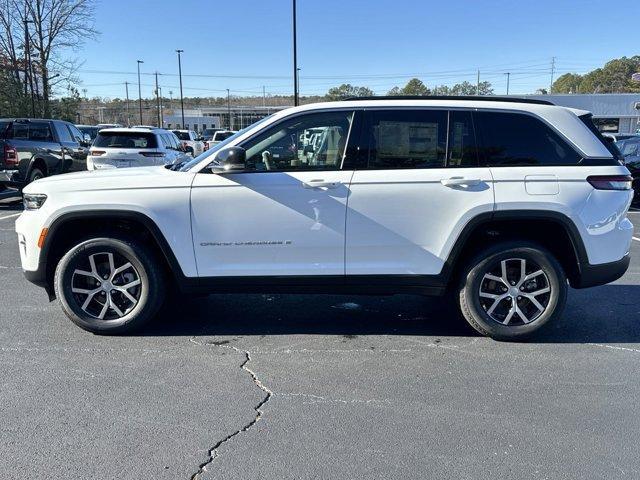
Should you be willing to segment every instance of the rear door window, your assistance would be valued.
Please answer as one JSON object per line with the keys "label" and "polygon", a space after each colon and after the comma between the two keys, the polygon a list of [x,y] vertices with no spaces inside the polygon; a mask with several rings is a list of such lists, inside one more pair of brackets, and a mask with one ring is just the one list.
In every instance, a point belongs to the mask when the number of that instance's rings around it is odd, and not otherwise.
{"label": "rear door window", "polygon": [[28,124],[13,123],[7,133],[7,138],[13,139],[24,140],[29,140],[29,128]]}
{"label": "rear door window", "polygon": [[474,115],[475,125],[479,132],[481,141],[480,156],[482,163],[488,166],[523,166],[546,165],[577,165],[582,157],[571,147],[554,131],[540,120],[530,115],[517,113],[503,112],[478,112]]}
{"label": "rear door window", "polygon": [[35,141],[46,142],[53,142],[53,136],[50,127],[49,123],[39,123],[33,122],[29,124],[29,140]]}
{"label": "rear door window", "polygon": [[447,128],[448,112],[439,110],[383,110],[371,112],[369,117],[368,140],[368,169],[412,169],[444,167],[447,141]]}
{"label": "rear door window", "polygon": [[154,133],[138,132],[110,132],[100,131],[94,142],[94,147],[109,148],[158,148]]}

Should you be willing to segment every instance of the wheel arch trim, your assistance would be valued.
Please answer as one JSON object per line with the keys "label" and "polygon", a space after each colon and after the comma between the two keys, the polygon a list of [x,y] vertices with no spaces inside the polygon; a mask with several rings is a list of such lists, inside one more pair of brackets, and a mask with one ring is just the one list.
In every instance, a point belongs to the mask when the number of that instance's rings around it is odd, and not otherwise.
{"label": "wheel arch trim", "polygon": [[574,221],[563,213],[547,210],[531,210],[520,209],[516,210],[505,210],[481,213],[467,222],[458,236],[446,259],[441,275],[447,284],[457,265],[466,243],[474,232],[483,225],[498,220],[503,221],[528,219],[533,220],[551,221],[563,227],[571,241],[571,246],[577,261],[578,276],[582,274],[583,266],[589,265],[588,257],[584,242]]}
{"label": "wheel arch trim", "polygon": [[54,219],[48,227],[48,232],[40,253],[40,265],[38,270],[42,270],[41,275],[48,284],[49,275],[47,269],[48,260],[51,248],[55,241],[56,235],[60,232],[60,228],[70,221],[82,219],[94,219],[102,217],[113,217],[124,220],[132,220],[140,223],[149,231],[169,266],[172,273],[180,284],[187,284],[190,279],[185,276],[182,268],[164,235],[153,219],[144,213],[131,210],[101,209],[99,210],[87,210],[75,211],[64,213]]}

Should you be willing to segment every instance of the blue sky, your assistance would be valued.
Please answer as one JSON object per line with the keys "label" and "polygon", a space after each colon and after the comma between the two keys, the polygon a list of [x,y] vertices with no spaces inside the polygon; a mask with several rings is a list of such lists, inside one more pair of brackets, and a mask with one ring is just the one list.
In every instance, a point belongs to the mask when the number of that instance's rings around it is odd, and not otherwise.
{"label": "blue sky", "polygon": [[[490,80],[497,94],[505,93],[507,71],[511,72],[509,93],[527,93],[549,85],[551,58],[556,57],[557,75],[570,71],[585,72],[612,58],[640,54],[640,42],[636,27],[640,14],[640,1],[620,0],[615,2],[584,0],[513,0],[443,1],[417,0],[298,0],[298,56],[301,94],[325,93],[329,87],[345,82],[369,87],[381,95],[395,85],[401,86],[412,76],[418,76],[429,86],[475,80],[475,72],[479,67],[482,80]],[[175,98],[178,91],[176,48],[183,49],[184,96],[223,96],[226,88],[239,95],[261,95],[263,85],[268,93],[289,93],[292,89],[291,0],[180,0],[98,0],[95,26],[101,33],[97,40],[90,40],[75,54],[83,63],[79,75],[88,96],[124,97],[124,81],[130,81],[130,96],[137,96],[136,58],[144,60],[143,73],[161,72],[160,81],[166,96],[171,89]],[[143,96],[152,96],[152,75],[142,75]]]}

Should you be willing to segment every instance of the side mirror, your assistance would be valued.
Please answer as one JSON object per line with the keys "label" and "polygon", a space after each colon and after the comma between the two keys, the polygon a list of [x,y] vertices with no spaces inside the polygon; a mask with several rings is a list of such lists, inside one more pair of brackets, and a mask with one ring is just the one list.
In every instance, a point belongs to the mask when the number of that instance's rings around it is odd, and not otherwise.
{"label": "side mirror", "polygon": [[92,142],[91,136],[87,133],[84,133],[83,138],[84,143],[87,144],[84,146],[90,146]]}
{"label": "side mirror", "polygon": [[244,148],[235,146],[222,149],[216,154],[214,159],[210,166],[211,171],[215,173],[219,173],[244,170],[246,165],[246,152]]}

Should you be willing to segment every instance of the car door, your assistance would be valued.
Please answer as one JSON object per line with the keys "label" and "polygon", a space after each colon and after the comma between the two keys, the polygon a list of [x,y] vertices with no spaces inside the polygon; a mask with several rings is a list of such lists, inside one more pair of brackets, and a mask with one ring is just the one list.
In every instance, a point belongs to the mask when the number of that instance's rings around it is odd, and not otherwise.
{"label": "car door", "polygon": [[73,133],[70,129],[67,124],[57,121],[51,123],[55,128],[59,140],[62,147],[63,157],[63,173],[83,170],[86,169],[86,152],[80,143],[80,137],[77,139],[73,137]]}
{"label": "car door", "polygon": [[73,163],[70,171],[79,171],[86,170],[86,161],[89,150],[85,142],[83,133],[78,128],[71,124],[66,124],[66,126],[69,130],[73,139],[72,152]]}
{"label": "car door", "polygon": [[[243,171],[220,174],[201,172],[195,176],[191,195],[193,240],[199,276],[203,277],[224,276],[344,276],[345,220],[350,181],[353,171],[341,169],[354,121],[354,110],[334,110],[300,114],[281,120],[241,144],[246,150],[246,166]],[[312,130],[322,130],[325,139],[314,147],[309,141]]]}
{"label": "car door", "polygon": [[440,273],[459,234],[470,219],[479,214],[492,211],[494,203],[492,181],[489,169],[479,167],[471,112],[461,110],[393,108],[368,111],[363,133],[363,146],[352,181],[347,214],[346,275],[390,275],[415,276],[436,275]]}
{"label": "car door", "polygon": [[[37,159],[42,159],[45,163],[47,172],[42,172],[48,176],[64,172],[64,154],[62,145],[59,138],[55,137],[52,128],[52,123],[45,121],[31,121],[29,124],[29,141],[32,142],[33,150],[33,163]],[[32,163],[31,168],[34,168]]]}

